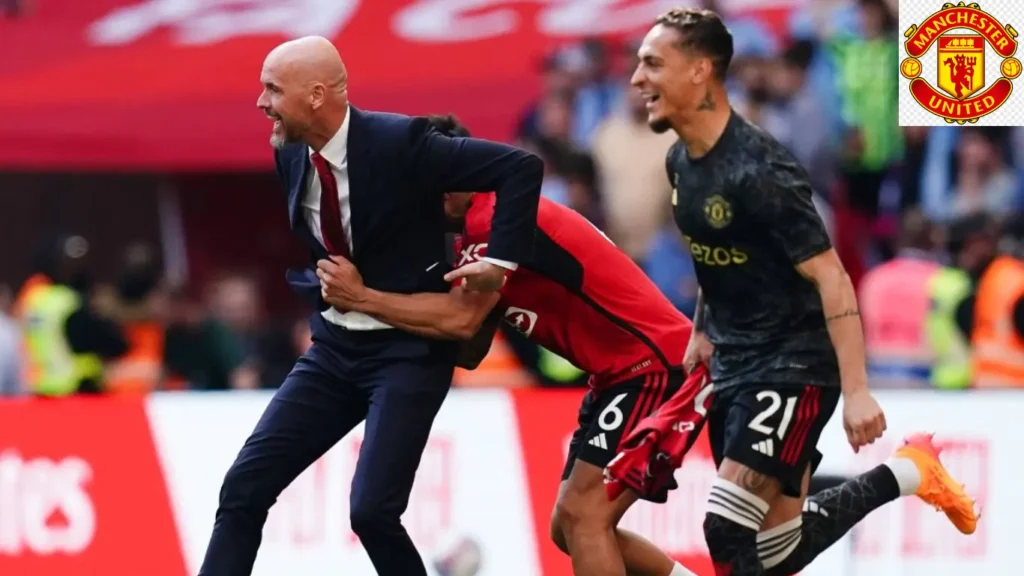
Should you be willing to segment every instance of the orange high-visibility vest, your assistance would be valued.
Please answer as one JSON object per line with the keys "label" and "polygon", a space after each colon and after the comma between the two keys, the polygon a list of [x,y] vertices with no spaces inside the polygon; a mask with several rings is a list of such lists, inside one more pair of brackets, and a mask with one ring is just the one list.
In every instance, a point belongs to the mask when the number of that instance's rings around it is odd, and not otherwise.
{"label": "orange high-visibility vest", "polygon": [[159,386],[163,370],[164,342],[165,330],[159,323],[143,321],[129,323],[122,328],[128,344],[128,351],[124,356],[110,363],[106,372],[103,385],[104,391],[122,394],[143,394],[153,391]]}
{"label": "orange high-visibility vest", "polygon": [[929,281],[940,267],[936,263],[910,258],[896,258],[869,271],[862,280],[858,296],[863,324],[869,376],[872,384],[887,387],[928,387],[933,354],[925,329],[925,321],[930,308]]}
{"label": "orange high-visibility vest", "polygon": [[1001,256],[992,262],[983,274],[977,290],[974,327],[972,337],[975,386],[981,388],[997,388],[1024,387],[1024,340],[1016,332],[1013,321],[1014,305],[1024,294],[1024,262],[1009,256]]}
{"label": "orange high-visibility vest", "polygon": [[[25,313],[27,305],[33,293],[46,288],[52,284],[50,278],[38,272],[27,279],[15,297],[12,310],[13,317],[20,323],[26,322]],[[23,384],[30,387],[39,380],[43,372],[43,368],[37,364],[29,352],[27,339],[20,348]]]}

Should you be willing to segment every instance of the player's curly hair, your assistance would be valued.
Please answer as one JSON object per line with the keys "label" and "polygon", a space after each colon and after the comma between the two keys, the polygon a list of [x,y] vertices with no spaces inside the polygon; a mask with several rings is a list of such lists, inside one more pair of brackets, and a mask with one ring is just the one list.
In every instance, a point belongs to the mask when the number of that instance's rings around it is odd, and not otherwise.
{"label": "player's curly hair", "polygon": [[430,115],[426,117],[435,130],[448,137],[470,137],[471,133],[459,120],[455,115],[451,114],[445,115]]}
{"label": "player's curly hair", "polygon": [[680,39],[677,47],[683,50],[692,50],[711,59],[716,77],[724,81],[734,52],[732,36],[719,15],[711,10],[701,9],[686,9],[678,8],[669,11],[657,17],[655,24],[672,28],[679,32]]}

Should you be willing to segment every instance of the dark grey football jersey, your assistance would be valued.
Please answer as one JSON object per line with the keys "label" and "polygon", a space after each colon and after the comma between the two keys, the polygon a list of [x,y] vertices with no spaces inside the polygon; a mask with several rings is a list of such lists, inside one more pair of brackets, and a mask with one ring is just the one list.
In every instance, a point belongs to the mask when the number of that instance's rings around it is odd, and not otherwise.
{"label": "dark grey football jersey", "polygon": [[748,383],[779,383],[839,385],[837,359],[825,325],[820,297],[815,286],[797,272],[796,265],[831,248],[825,227],[812,202],[812,192],[805,169],[775,139],[734,112],[721,138],[707,154],[693,160],[679,141],[667,153],[667,171],[673,186],[673,216],[690,250],[705,303],[706,333],[716,349],[711,368],[713,379],[719,387]]}

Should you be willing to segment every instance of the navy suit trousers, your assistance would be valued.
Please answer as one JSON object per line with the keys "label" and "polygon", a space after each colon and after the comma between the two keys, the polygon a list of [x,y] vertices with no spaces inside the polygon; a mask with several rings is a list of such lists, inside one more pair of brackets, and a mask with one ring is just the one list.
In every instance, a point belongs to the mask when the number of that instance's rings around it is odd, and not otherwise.
{"label": "navy suit trousers", "polygon": [[380,576],[426,576],[425,566],[399,519],[405,511],[418,465],[435,417],[449,389],[454,368],[455,343],[425,340],[397,330],[359,332],[342,330],[314,315],[312,322],[314,345],[297,363],[271,401],[224,478],[212,536],[199,576],[250,576],[267,516],[278,495],[303,471],[363,420],[367,422],[350,493],[350,522]]}

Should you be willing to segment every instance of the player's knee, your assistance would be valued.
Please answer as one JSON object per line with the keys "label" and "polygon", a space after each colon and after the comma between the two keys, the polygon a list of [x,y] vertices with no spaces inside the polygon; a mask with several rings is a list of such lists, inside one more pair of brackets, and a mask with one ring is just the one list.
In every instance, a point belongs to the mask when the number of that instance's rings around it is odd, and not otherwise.
{"label": "player's knee", "polygon": [[399,518],[391,513],[384,507],[366,500],[350,502],[350,522],[353,533],[362,538],[385,532],[391,528],[393,524],[401,523]]}
{"label": "player's knee", "polygon": [[219,495],[219,508],[224,509],[233,509],[246,508],[267,511],[273,504],[277,496],[273,491],[266,478],[262,478],[240,466],[236,463],[230,467],[224,478]]}
{"label": "player's knee", "polygon": [[562,525],[563,520],[560,514],[557,505],[552,514],[549,527],[550,531],[550,537],[555,546],[564,553],[568,554],[568,548],[567,543]]}
{"label": "player's knee", "polygon": [[717,558],[724,554],[728,554],[729,549],[739,544],[756,546],[756,535],[770,506],[756,495],[735,484],[719,477],[713,485],[710,493],[707,512],[703,526],[706,542],[713,558]]}
{"label": "player's knee", "polygon": [[[562,494],[555,506],[554,516],[557,520],[564,538],[568,534],[581,531],[607,529],[612,523],[609,502],[604,494],[597,495],[588,493],[582,493],[571,489]],[[605,502],[600,501],[596,496],[601,496]]]}

